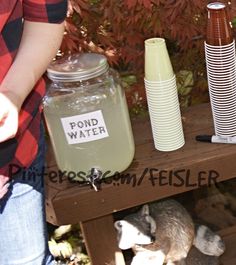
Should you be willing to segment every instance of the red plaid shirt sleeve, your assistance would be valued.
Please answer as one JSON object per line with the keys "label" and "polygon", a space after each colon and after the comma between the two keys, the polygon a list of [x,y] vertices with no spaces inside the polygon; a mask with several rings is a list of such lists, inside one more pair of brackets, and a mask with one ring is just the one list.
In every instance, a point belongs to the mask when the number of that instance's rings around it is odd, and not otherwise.
{"label": "red plaid shirt sleeve", "polygon": [[[67,10],[67,0],[5,0],[0,5],[0,84],[11,66],[17,53],[21,38],[23,27],[23,21],[25,20],[37,22],[56,23],[60,23],[65,19]],[[41,78],[35,86],[24,102],[19,117],[19,128],[16,137],[0,144],[0,174],[6,175],[10,174],[9,170],[12,163],[23,168],[29,167],[37,155],[38,147],[38,143],[40,135],[40,125],[42,108],[41,107],[41,102],[45,92],[45,81]]]}
{"label": "red plaid shirt sleeve", "polygon": [[23,15],[25,20],[27,20],[37,22],[42,22],[59,23],[63,21],[65,17],[66,13],[67,5],[67,1],[63,0],[23,0]]}

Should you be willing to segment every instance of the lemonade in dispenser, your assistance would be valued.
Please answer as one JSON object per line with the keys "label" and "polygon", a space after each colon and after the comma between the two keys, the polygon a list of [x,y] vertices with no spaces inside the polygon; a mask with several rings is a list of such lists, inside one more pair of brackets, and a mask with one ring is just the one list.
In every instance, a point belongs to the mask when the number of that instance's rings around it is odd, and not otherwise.
{"label": "lemonade in dispenser", "polygon": [[83,53],[81,54],[74,54],[52,62],[47,71],[48,76],[51,82],[43,103],[44,107],[44,114],[47,127],[57,163],[59,169],[70,173],[78,181],[86,179],[93,184],[94,180],[112,176],[118,172],[122,172],[129,166],[133,159],[134,153],[134,144],[132,130],[125,95],[120,83],[119,76],[114,70],[109,68],[106,57],[102,55],[94,53]]}

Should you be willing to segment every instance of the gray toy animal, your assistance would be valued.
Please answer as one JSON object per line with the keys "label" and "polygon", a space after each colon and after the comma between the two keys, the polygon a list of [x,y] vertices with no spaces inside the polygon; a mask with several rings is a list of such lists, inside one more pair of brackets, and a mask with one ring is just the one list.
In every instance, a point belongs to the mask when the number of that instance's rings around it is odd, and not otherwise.
{"label": "gray toy animal", "polygon": [[193,246],[190,250],[187,257],[185,261],[186,263],[186,265],[220,265],[220,262],[218,257],[216,256],[212,256],[206,255],[201,252],[195,247]]}
{"label": "gray toy animal", "polygon": [[177,264],[181,265],[186,263],[186,258],[192,246],[193,245],[204,254],[218,256],[224,252],[225,248],[224,244],[220,237],[204,226],[197,226],[195,232],[195,227],[192,219],[188,212],[181,204],[174,200],[163,200],[165,201],[155,202],[148,205],[144,205],[139,212],[127,216],[122,220],[116,221],[114,225],[118,233],[118,240],[119,248],[124,250],[127,249],[132,248],[135,254],[133,259],[131,265],[161,265],[165,263],[168,265]]}

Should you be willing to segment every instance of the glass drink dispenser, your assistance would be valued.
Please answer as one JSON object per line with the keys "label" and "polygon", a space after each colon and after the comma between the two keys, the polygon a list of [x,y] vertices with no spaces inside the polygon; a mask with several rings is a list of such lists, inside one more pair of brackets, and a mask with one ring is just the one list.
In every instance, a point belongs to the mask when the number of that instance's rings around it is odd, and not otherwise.
{"label": "glass drink dispenser", "polygon": [[125,95],[120,82],[118,74],[112,69],[110,69],[105,56],[93,53],[78,54],[71,55],[51,63],[47,71],[48,76],[51,81],[49,88],[43,102],[45,119],[55,156],[57,164],[60,170],[66,171],[78,181],[86,179],[92,183],[96,180],[111,176],[126,169],[132,161],[134,154],[134,142]]}

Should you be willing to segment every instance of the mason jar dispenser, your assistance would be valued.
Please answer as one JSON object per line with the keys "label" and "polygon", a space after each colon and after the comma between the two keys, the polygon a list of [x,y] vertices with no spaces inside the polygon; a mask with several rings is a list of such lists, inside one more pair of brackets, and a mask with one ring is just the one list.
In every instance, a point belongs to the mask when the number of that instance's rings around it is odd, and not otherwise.
{"label": "mason jar dispenser", "polygon": [[106,57],[102,55],[94,53],[83,53],[81,54],[74,54],[52,62],[47,71],[48,76],[51,81],[46,95],[44,98],[44,114],[47,127],[54,152],[56,161],[59,169],[65,171],[76,180],[89,181],[93,184],[99,179],[106,178],[123,171],[129,166],[132,161],[134,154],[134,143],[130,120],[125,95],[120,82],[118,74],[114,70],[109,68]]}

